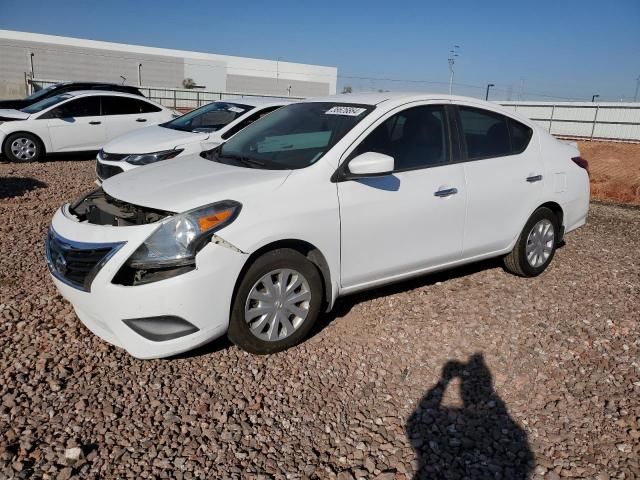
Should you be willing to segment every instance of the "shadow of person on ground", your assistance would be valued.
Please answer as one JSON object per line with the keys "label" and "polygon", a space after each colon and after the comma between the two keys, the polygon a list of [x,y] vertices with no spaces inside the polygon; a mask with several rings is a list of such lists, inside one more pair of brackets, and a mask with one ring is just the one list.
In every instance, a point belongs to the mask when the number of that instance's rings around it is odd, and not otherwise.
{"label": "shadow of person on ground", "polygon": [[[443,368],[441,377],[437,384],[427,392],[410,417],[406,426],[406,433],[416,452],[418,464],[414,480],[431,479],[497,479],[524,480],[528,478],[534,466],[534,457],[528,442],[526,432],[517,425],[509,415],[505,404],[493,389],[492,376],[481,354],[474,354],[467,363],[449,360]],[[456,380],[460,384],[461,406],[443,406],[443,396],[451,382]]]}
{"label": "shadow of person on ground", "polygon": [[0,177],[0,199],[5,199],[20,196],[28,192],[39,188],[43,188],[47,187],[47,184],[36,179],[25,177]]}

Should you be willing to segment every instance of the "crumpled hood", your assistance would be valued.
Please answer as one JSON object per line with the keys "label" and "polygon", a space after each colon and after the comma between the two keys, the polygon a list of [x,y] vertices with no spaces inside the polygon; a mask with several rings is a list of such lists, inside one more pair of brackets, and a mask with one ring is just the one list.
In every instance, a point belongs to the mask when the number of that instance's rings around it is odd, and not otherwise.
{"label": "crumpled hood", "polygon": [[204,132],[197,133],[178,130],[163,127],[158,125],[154,125],[126,133],[107,143],[103,148],[104,152],[119,154],[136,154],[149,153],[173,149],[177,146],[206,140],[210,135],[210,133]]}
{"label": "crumpled hood", "polygon": [[235,200],[241,202],[248,196],[263,195],[278,188],[285,180],[289,174],[290,170],[268,170],[247,168],[213,162],[196,155],[190,155],[160,162],[127,171],[106,180],[102,185],[105,192],[115,198],[140,206],[173,212],[181,212],[222,200]]}
{"label": "crumpled hood", "polygon": [[29,118],[30,114],[28,113],[23,112],[19,110],[11,109],[0,109],[0,118],[9,118],[21,120],[25,120],[25,119]]}

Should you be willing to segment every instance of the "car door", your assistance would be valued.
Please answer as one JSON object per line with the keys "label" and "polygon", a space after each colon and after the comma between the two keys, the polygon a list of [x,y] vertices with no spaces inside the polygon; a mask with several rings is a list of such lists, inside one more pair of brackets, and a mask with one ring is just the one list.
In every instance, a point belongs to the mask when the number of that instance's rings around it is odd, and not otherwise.
{"label": "car door", "polygon": [[105,126],[100,111],[100,104],[97,96],[84,96],[82,97],[74,98],[52,109],[41,117],[46,122],[54,152],[61,151],[71,151],[94,150],[100,149],[105,144]]}
{"label": "car door", "polygon": [[466,195],[463,164],[452,162],[452,144],[447,121],[447,106],[440,104],[413,105],[392,111],[373,125],[353,151],[347,153],[347,161],[364,152],[378,152],[394,157],[395,168],[393,174],[381,177],[338,182],[341,225],[341,283],[345,290],[361,288],[456,261],[461,258],[464,227]]}
{"label": "car door", "polygon": [[462,104],[456,106],[458,123],[465,159],[464,166],[467,185],[468,204],[464,240],[464,258],[488,255],[508,248],[520,232],[529,216],[539,204],[544,183],[543,168],[537,143],[531,140],[533,132],[531,128],[505,115],[475,106]]}
{"label": "car door", "polygon": [[107,142],[123,134],[136,129],[155,124],[168,119],[160,113],[164,112],[158,107],[145,101],[130,97],[114,95],[105,95],[101,97],[102,112],[105,120]]}

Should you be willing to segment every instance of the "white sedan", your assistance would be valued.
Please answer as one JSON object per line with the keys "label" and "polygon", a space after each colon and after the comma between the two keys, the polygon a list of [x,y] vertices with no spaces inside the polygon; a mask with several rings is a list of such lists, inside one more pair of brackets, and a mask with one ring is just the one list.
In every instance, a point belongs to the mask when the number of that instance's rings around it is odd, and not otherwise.
{"label": "white sedan", "polygon": [[108,179],[102,187],[63,207],[54,215],[46,243],[47,261],[56,287],[73,305],[81,321],[97,335],[141,358],[165,357],[191,349],[226,333],[231,340],[249,352],[264,354],[289,348],[307,335],[321,311],[331,309],[338,296],[492,257],[503,257],[506,269],[523,277],[537,276],[547,268],[565,234],[585,224],[589,206],[588,166],[575,147],[561,143],[536,124],[498,106],[471,98],[436,95],[382,93],[334,96],[285,106],[251,125],[215,149],[174,162],[161,162]]}
{"label": "white sedan", "polygon": [[152,126],[123,135],[105,145],[97,155],[96,174],[101,181],[128,170],[160,161],[199,153],[205,149],[209,149],[223,142],[256,120],[284,105],[292,103],[288,100],[253,98],[248,97],[230,101],[218,101],[210,103],[163,124]]}
{"label": "white sedan", "polygon": [[64,93],[47,98],[19,110],[0,110],[0,144],[3,154],[11,162],[31,162],[40,160],[48,153],[98,150],[110,140],[127,132],[149,125],[167,121],[178,116],[175,112],[145,98],[136,95],[119,92],[91,90]]}

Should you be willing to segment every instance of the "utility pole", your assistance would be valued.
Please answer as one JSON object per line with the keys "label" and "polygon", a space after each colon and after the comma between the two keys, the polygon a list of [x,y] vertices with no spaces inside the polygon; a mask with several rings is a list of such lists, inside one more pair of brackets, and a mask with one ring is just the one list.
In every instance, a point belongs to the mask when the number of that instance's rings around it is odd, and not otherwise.
{"label": "utility pole", "polygon": [[276,62],[276,89],[278,92],[279,94],[279,63],[280,61],[283,57],[278,56]]}
{"label": "utility pole", "polygon": [[636,102],[638,98],[638,94],[640,89],[640,75],[639,75],[636,80],[636,85],[634,97],[634,102]]}
{"label": "utility pole", "polygon": [[520,86],[518,96],[518,100],[521,101],[522,101],[524,85],[524,78],[521,78],[520,81]]}
{"label": "utility pole", "polygon": [[495,86],[494,84],[490,83],[488,85],[487,83],[486,91],[485,100],[488,101],[489,92],[490,88]]}
{"label": "utility pole", "polygon": [[450,54],[448,59],[448,63],[450,72],[449,91],[449,95],[453,94],[452,93],[452,87],[454,75],[454,69],[455,59],[459,56],[458,51],[460,47],[458,46],[460,45],[454,45],[453,49],[451,51],[450,49]]}

